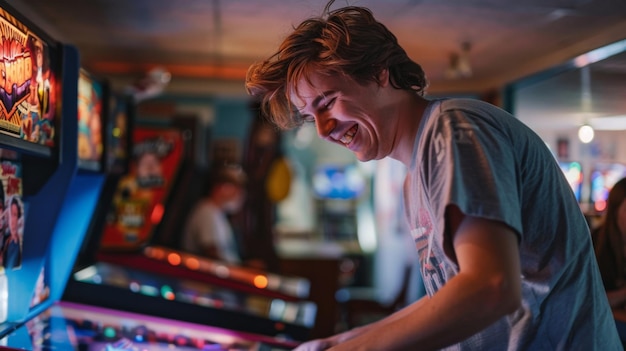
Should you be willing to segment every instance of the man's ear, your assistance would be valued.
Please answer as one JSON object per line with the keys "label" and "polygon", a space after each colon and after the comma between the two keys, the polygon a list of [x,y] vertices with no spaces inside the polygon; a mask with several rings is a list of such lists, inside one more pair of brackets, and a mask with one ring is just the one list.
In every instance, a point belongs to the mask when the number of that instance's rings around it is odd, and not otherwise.
{"label": "man's ear", "polygon": [[389,79],[389,71],[386,67],[379,72],[377,76],[379,84],[382,87],[384,87],[390,84]]}

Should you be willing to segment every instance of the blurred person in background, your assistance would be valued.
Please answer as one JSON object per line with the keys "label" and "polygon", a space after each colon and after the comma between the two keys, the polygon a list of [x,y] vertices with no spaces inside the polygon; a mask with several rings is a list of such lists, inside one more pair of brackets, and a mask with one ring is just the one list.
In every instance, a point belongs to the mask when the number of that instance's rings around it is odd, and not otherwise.
{"label": "blurred person in background", "polygon": [[591,231],[596,255],[609,302],[615,319],[622,342],[626,342],[626,177],[616,183],[610,190],[607,201],[607,206],[601,224]]}
{"label": "blurred person in background", "polygon": [[181,248],[190,253],[234,264],[241,264],[241,260],[237,242],[227,216],[239,210],[243,204],[245,197],[245,188],[247,177],[239,166],[228,165],[219,166],[211,172],[207,191],[204,197],[197,202],[186,222],[182,240]]}

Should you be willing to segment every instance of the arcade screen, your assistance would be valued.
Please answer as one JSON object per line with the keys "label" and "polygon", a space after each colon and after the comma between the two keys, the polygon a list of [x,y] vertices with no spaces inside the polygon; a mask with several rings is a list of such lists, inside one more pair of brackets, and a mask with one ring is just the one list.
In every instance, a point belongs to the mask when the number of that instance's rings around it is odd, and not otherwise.
{"label": "arcade screen", "polygon": [[593,168],[590,179],[591,183],[590,200],[594,208],[597,212],[601,212],[606,209],[608,196],[609,193],[615,183],[626,176],[626,164],[616,163],[596,163]]}
{"label": "arcade screen", "polygon": [[559,162],[559,165],[565,176],[575,196],[577,201],[580,202],[581,198],[581,194],[583,182],[583,176],[582,167],[579,162]]}
{"label": "arcade screen", "polygon": [[12,145],[41,154],[50,154],[51,148],[55,146],[55,120],[58,114],[57,109],[57,102],[60,97],[61,85],[58,81],[58,71],[53,50],[46,41],[36,34],[27,26],[5,11],[0,11],[0,31],[2,32],[0,49],[2,68],[2,79],[0,79],[0,134],[11,138],[1,137],[6,144]]}
{"label": "arcade screen", "polygon": [[133,130],[133,141],[132,156],[129,167],[129,172],[121,178],[113,197],[112,205],[106,218],[100,248],[105,249],[137,249],[149,241],[154,230],[161,220],[165,209],[165,205],[181,164],[183,156],[184,142],[181,131],[176,129],[140,127]]}
{"label": "arcade screen", "polygon": [[107,171],[114,174],[122,174],[127,171],[130,152],[130,126],[133,103],[130,98],[119,95],[113,95],[110,100],[109,117],[106,128],[106,157]]}
{"label": "arcade screen", "polygon": [[354,199],[360,196],[365,187],[365,181],[363,176],[355,165],[338,166],[332,165],[325,165],[317,168],[313,176],[312,182],[315,193],[318,197],[326,199],[344,199],[342,200]]}
{"label": "arcade screen", "polygon": [[24,327],[19,329],[0,340],[0,345],[4,345],[16,350],[36,350],[119,351],[133,351],[137,350],[156,351],[180,350],[185,351],[233,350],[242,351],[290,350],[295,344],[281,342],[276,339],[249,334],[239,333],[225,329],[198,325],[194,324],[84,305],[63,302],[53,306],[26,323]]}
{"label": "arcade screen", "polygon": [[101,81],[97,80],[85,70],[81,70],[79,75],[78,88],[78,167],[83,170],[98,171],[102,171],[104,148],[103,132],[104,116],[104,85]]}

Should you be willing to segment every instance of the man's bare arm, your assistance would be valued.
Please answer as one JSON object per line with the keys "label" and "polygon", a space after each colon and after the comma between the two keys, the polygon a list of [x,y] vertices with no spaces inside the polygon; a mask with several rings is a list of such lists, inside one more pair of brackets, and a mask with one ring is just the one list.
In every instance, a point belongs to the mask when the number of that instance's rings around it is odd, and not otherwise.
{"label": "man's bare arm", "polygon": [[422,300],[385,319],[350,334],[344,334],[350,340],[336,339],[334,341],[345,341],[330,349],[335,350],[402,350],[418,348],[422,350],[436,349],[459,342],[480,331],[504,316],[516,310],[521,305],[521,278],[517,235],[507,226],[501,223],[484,219],[465,216],[456,206],[450,206],[448,213],[448,221],[454,255],[459,265],[459,274],[446,283],[432,298]]}

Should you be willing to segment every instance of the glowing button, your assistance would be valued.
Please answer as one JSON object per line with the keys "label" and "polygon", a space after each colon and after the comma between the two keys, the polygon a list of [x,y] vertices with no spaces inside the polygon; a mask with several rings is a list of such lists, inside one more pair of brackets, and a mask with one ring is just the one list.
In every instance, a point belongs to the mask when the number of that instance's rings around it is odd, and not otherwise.
{"label": "glowing button", "polygon": [[112,338],[116,337],[116,331],[114,328],[110,327],[105,327],[103,331],[104,336],[107,338]]}
{"label": "glowing button", "polygon": [[181,258],[179,254],[175,253],[170,253],[168,256],[168,261],[171,265],[176,266],[180,265],[181,263]]}
{"label": "glowing button", "polygon": [[200,267],[200,263],[198,259],[191,257],[190,257],[185,260],[186,267],[187,266],[189,269],[194,270],[198,270]]}
{"label": "glowing button", "polygon": [[268,285],[268,280],[266,276],[262,275],[257,275],[254,279],[253,283],[255,287],[260,288],[266,288]]}

